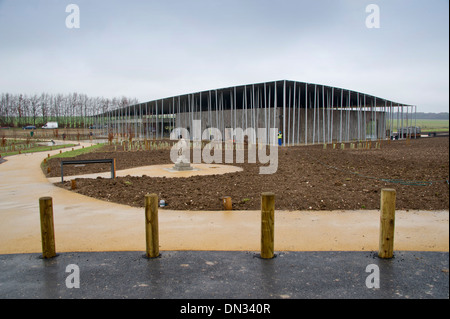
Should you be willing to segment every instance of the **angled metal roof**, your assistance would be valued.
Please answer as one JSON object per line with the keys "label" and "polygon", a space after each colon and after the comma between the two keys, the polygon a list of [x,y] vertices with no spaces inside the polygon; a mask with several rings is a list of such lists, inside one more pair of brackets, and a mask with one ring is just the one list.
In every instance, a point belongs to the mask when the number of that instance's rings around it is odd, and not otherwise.
{"label": "angled metal roof", "polygon": [[[177,113],[176,106],[181,103],[192,103],[197,107],[203,109],[207,108],[208,102],[214,108],[220,96],[223,100],[223,108],[228,109],[233,105],[239,109],[244,99],[244,91],[249,99],[249,103],[254,103],[255,107],[266,107],[270,102],[270,107],[283,107],[283,101],[287,101],[291,97],[299,108],[312,107],[312,100],[310,104],[305,98],[308,93],[308,99],[316,92],[318,101],[318,107],[325,107],[344,108],[360,106],[373,107],[380,108],[378,107],[392,106],[397,107],[406,106],[410,107],[410,105],[394,101],[368,94],[348,89],[321,84],[303,82],[288,80],[277,80],[275,81],[239,85],[228,87],[183,94],[175,96],[167,97],[140,103],[109,112],[126,112],[132,114],[137,113],[142,114],[145,106],[146,113],[155,108],[164,114]],[[262,96],[256,104],[254,97],[255,91]]]}

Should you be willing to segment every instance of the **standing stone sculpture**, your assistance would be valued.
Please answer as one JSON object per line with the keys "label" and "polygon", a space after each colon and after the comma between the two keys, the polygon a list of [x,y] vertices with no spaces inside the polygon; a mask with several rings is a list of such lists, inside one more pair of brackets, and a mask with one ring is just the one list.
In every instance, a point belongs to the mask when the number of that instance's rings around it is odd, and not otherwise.
{"label": "standing stone sculpture", "polygon": [[173,170],[182,171],[192,170],[193,168],[190,163],[189,159],[187,159],[184,155],[185,151],[184,150],[189,147],[189,146],[185,139],[183,138],[182,138],[179,143],[180,146],[178,152],[178,157],[173,168]]}

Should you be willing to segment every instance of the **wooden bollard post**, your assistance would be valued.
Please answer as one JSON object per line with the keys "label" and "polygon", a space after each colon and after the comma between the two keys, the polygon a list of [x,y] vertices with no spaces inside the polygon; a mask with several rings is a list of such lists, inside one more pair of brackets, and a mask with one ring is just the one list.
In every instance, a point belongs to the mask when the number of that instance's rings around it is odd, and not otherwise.
{"label": "wooden bollard post", "polygon": [[232,201],[230,196],[225,196],[224,198],[223,196],[223,201],[224,209],[227,210],[232,210]]}
{"label": "wooden bollard post", "polygon": [[269,259],[274,257],[274,217],[275,195],[272,193],[262,193],[261,198],[261,258]]}
{"label": "wooden bollard post", "polygon": [[380,217],[380,226],[379,249],[378,256],[381,258],[392,258],[393,256],[394,237],[395,223],[395,214],[396,192],[394,189],[382,189],[381,194]]}
{"label": "wooden bollard post", "polygon": [[149,258],[155,258],[159,256],[159,237],[158,214],[158,196],[155,194],[147,194],[145,197],[145,208],[146,246],[146,256]]}
{"label": "wooden bollard post", "polygon": [[71,181],[71,188],[72,190],[76,189],[76,180],[74,179],[72,180]]}
{"label": "wooden bollard post", "polygon": [[116,178],[116,158],[114,158],[113,161],[113,178]]}
{"label": "wooden bollard post", "polygon": [[56,256],[55,242],[54,229],[53,212],[52,197],[43,197],[39,199],[40,215],[41,230],[42,246],[42,252],[43,258],[51,258]]}

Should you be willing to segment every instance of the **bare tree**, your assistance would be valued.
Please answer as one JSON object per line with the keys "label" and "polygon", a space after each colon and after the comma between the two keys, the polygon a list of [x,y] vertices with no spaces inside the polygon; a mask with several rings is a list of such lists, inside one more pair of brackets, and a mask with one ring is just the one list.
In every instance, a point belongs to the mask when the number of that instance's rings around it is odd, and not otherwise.
{"label": "bare tree", "polygon": [[36,94],[34,94],[34,95],[30,97],[31,107],[32,116],[33,120],[33,125],[36,125],[36,119],[38,115],[39,100]]}
{"label": "bare tree", "polygon": [[45,123],[49,120],[54,120],[64,127],[88,127],[93,124],[104,123],[103,114],[107,114],[108,117],[113,117],[115,113],[110,111],[112,111],[132,105],[137,104],[138,100],[134,98],[123,97],[119,98],[89,97],[87,95],[74,92],[66,95],[60,94],[53,95],[45,93],[29,95],[25,94],[18,94],[2,93],[0,97],[0,126],[16,126]]}
{"label": "bare tree", "polygon": [[10,122],[10,111],[9,102],[10,98],[8,97],[11,96],[7,93],[4,95],[2,95],[2,104],[4,105],[5,117],[5,125],[7,125],[12,126],[13,124],[14,123]]}
{"label": "bare tree", "polygon": [[44,125],[47,121],[48,113],[48,98],[49,98],[48,94],[44,93],[42,93],[40,99],[41,113]]}
{"label": "bare tree", "polygon": [[57,123],[61,122],[60,121],[60,117],[62,110],[61,111],[63,101],[63,97],[62,94],[58,94],[54,97],[53,102],[53,113]]}

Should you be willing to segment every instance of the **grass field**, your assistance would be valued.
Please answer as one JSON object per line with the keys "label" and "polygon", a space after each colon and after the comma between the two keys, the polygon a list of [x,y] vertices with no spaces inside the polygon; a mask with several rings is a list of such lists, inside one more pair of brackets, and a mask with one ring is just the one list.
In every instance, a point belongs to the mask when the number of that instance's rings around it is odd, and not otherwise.
{"label": "grass field", "polygon": [[[449,131],[449,120],[436,120],[422,119],[418,119],[415,121],[411,121],[407,124],[410,126],[418,125],[416,126],[421,127],[421,131],[424,132],[438,132]],[[397,122],[395,119],[393,122],[393,126],[396,130],[397,126]],[[406,127],[406,121],[403,122],[404,127]],[[401,123],[399,123],[399,128],[401,125]]]}

